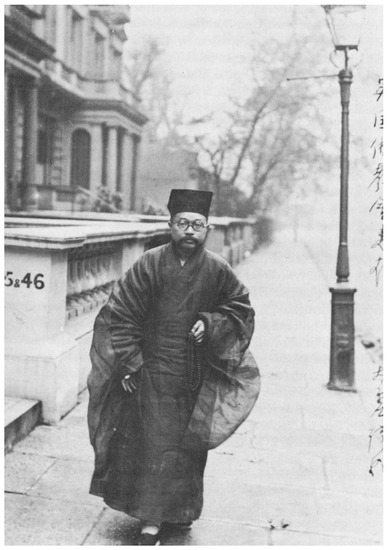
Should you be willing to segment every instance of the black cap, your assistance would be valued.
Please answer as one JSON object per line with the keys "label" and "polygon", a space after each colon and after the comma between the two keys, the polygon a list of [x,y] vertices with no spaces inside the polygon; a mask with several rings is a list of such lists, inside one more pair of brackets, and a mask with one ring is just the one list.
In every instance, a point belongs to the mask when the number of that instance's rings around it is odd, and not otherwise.
{"label": "black cap", "polygon": [[170,195],[168,203],[168,209],[172,217],[179,212],[194,212],[202,215],[208,218],[213,192],[205,191],[182,189],[172,189]]}

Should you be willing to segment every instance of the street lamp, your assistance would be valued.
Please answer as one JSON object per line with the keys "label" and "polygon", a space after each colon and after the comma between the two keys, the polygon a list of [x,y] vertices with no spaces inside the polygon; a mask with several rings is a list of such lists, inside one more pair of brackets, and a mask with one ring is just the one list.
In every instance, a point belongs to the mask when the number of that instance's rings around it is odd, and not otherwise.
{"label": "street lamp", "polygon": [[348,180],[349,158],[349,112],[350,90],[353,74],[348,64],[351,50],[358,50],[360,39],[361,28],[365,12],[365,5],[325,5],[324,7],[328,26],[330,30],[336,53],[341,50],[344,54],[344,66],[338,74],[340,86],[342,111],[341,124],[340,192],[340,213],[339,242],[336,273],[338,282],[330,289],[331,295],[331,339],[330,362],[330,378],[328,384],[330,390],[355,391],[354,346],[354,296],[356,289],[350,287],[348,282],[349,274],[348,239]]}

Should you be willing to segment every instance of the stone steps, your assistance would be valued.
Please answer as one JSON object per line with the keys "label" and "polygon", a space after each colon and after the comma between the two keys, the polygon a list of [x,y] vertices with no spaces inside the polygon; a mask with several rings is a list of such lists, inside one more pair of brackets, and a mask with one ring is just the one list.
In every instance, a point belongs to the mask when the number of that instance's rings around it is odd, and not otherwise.
{"label": "stone steps", "polygon": [[26,399],[15,397],[9,397],[5,396],[5,403],[4,426],[5,424],[4,445],[5,453],[9,452],[12,449],[13,445],[22,439],[31,432],[40,420],[41,412],[41,401]]}

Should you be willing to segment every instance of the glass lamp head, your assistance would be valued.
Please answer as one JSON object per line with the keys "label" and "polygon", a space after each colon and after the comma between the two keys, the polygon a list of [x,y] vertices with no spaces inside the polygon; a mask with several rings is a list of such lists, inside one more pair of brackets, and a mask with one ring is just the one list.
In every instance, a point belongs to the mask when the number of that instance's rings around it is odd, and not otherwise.
{"label": "glass lamp head", "polygon": [[331,34],[334,45],[336,50],[358,49],[363,21],[365,16],[366,5],[323,5],[325,11],[327,23]]}

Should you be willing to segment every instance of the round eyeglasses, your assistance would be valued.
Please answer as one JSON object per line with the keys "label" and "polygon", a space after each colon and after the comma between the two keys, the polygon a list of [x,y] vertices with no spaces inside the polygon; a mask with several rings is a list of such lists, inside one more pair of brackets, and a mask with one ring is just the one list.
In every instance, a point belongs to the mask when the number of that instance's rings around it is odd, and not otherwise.
{"label": "round eyeglasses", "polygon": [[206,226],[203,221],[198,219],[191,222],[184,218],[180,218],[175,224],[180,230],[185,231],[187,230],[190,225],[192,227],[194,231],[198,232],[205,228]]}

